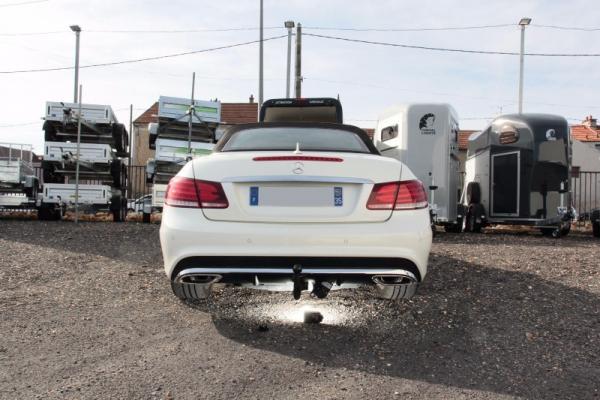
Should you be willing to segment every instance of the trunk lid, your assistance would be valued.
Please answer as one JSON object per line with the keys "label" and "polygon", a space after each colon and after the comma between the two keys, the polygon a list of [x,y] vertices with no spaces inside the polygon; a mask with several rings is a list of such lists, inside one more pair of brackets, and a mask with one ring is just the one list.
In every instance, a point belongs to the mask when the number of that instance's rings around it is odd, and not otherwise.
{"label": "trunk lid", "polygon": [[396,160],[372,154],[309,152],[298,154],[290,152],[269,151],[265,152],[220,152],[194,161],[194,174],[196,179],[221,182],[230,206],[225,209],[202,209],[207,219],[218,221],[281,223],[320,223],[383,222],[391,216],[391,210],[367,210],[366,204],[375,183],[400,180],[402,163]]}

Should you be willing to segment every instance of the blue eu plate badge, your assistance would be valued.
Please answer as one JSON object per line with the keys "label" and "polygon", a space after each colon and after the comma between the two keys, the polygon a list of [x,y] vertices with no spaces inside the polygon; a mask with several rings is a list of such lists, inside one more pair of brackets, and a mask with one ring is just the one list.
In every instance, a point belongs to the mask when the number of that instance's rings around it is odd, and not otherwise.
{"label": "blue eu plate badge", "polygon": [[250,206],[258,206],[259,198],[259,189],[257,186],[253,186],[251,187],[250,188]]}
{"label": "blue eu plate badge", "polygon": [[337,207],[342,207],[343,205],[343,188],[341,187],[334,187],[334,206]]}

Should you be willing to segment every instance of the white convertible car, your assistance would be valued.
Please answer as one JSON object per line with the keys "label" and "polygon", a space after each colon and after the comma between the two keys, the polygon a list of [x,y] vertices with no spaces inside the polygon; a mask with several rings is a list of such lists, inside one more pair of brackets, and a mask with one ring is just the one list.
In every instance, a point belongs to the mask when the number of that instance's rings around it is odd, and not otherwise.
{"label": "white convertible car", "polygon": [[381,156],[364,131],[353,126],[329,123],[261,123],[235,126],[225,133],[212,154],[189,162],[168,184],[160,232],[165,271],[171,282],[174,293],[181,299],[201,299],[209,297],[213,283],[221,283],[258,289],[291,291],[297,300],[305,289],[322,299],[333,289],[374,285],[383,299],[411,298],[426,274],[432,236],[427,199],[423,186],[406,166],[397,160]]}

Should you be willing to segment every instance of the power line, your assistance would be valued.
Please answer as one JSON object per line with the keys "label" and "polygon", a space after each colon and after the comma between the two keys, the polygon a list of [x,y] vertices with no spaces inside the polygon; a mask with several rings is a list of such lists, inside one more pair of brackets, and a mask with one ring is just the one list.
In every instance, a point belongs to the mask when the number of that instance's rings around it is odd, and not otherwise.
{"label": "power line", "polygon": [[[239,27],[235,28],[215,28],[199,29],[181,30],[177,29],[155,30],[85,30],[86,33],[118,33],[116,34],[125,33],[153,34],[161,34],[166,33],[170,34],[187,33],[219,32],[240,31],[247,31],[258,30],[261,28],[255,27]],[[271,26],[269,27],[265,27],[262,29],[266,30],[281,29],[282,31],[285,27]]]}
{"label": "power line", "polygon": [[0,33],[0,36],[6,37],[27,36],[40,36],[44,35],[61,34],[71,33],[70,31],[62,30],[61,31],[57,31],[37,32],[28,32],[6,33]]}
{"label": "power line", "polygon": [[579,31],[591,32],[594,31],[600,31],[600,27],[594,27],[590,28],[586,27],[561,26],[555,25],[547,25],[535,24],[531,24],[530,27],[541,28],[554,29],[558,30]]}
{"label": "power line", "polygon": [[37,3],[46,2],[50,0],[32,0],[30,1],[18,2],[16,3],[0,4],[0,8],[3,7],[7,7],[16,6],[33,4]]}
{"label": "power line", "polygon": [[[139,30],[85,30],[85,33],[92,33],[127,34],[173,34],[194,33],[217,32],[246,31],[260,30],[258,27],[237,27],[235,28],[217,28],[195,29],[184,30],[178,29]],[[61,31],[31,32],[0,33],[0,36],[6,36],[10,37],[19,36],[37,36],[72,33],[67,30],[62,30]],[[265,30],[286,29],[283,27],[269,26],[271,27],[264,27]]]}
{"label": "power line", "polygon": [[[460,49],[436,47],[402,44],[385,42],[371,41],[325,35],[307,33],[303,33],[303,35],[327,39],[366,44],[414,49],[423,50],[447,52],[495,55],[506,55],[517,56],[521,53],[515,52],[493,51]],[[600,57],[600,53],[579,54],[573,53],[524,53],[525,55],[530,56],[559,57]]]}
{"label": "power line", "polygon": [[[124,60],[112,62],[101,63],[85,65],[79,67],[80,69],[87,68],[99,67],[135,63],[139,62],[163,59],[177,57],[194,54],[209,52],[232,48],[239,47],[260,42],[259,40],[245,42],[228,45],[205,49],[172,54],[148,57],[136,59]],[[74,68],[73,66],[67,67],[46,68],[22,70],[4,71],[0,71],[0,74],[33,73],[31,72],[45,72],[66,70],[70,70]],[[277,36],[263,39],[263,41],[267,41],[280,39],[288,36],[286,35]]]}
{"label": "power line", "polygon": [[444,27],[407,28],[362,28],[340,27],[329,27],[307,26],[302,27],[306,29],[332,31],[346,31],[369,32],[409,32],[432,31],[441,31],[464,30],[489,29],[493,28],[514,27],[517,25],[513,23],[508,24],[485,25],[475,26],[466,26]]}
{"label": "power line", "polygon": [[16,127],[33,125],[41,123],[40,122],[39,120],[34,122],[18,123],[14,124],[0,125],[0,128],[7,128]]}

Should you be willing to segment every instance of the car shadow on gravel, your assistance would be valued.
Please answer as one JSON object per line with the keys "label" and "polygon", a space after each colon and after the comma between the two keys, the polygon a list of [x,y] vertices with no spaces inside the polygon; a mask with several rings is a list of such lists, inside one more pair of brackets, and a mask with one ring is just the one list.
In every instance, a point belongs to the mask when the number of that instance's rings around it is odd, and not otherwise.
{"label": "car shadow on gravel", "polygon": [[461,388],[479,390],[530,398],[598,398],[600,394],[600,330],[599,297],[588,292],[568,287],[556,282],[544,280],[533,274],[491,268],[438,255],[432,263],[428,277],[417,296],[409,302],[393,303],[376,300],[360,292],[351,299],[340,292],[331,295],[324,304],[355,314],[344,322],[327,324],[327,314],[322,325],[290,323],[267,314],[261,315],[256,310],[272,307],[272,302],[283,299],[280,295],[242,295],[242,300],[231,300],[237,296],[221,295],[209,302],[192,304],[192,307],[211,314],[215,326],[220,334],[236,342],[259,349],[305,360],[307,366],[350,369],[372,374],[404,378]]}
{"label": "car shadow on gravel", "polygon": [[590,234],[580,233],[572,234],[559,238],[554,238],[548,237],[535,233],[510,233],[498,231],[494,232],[474,233],[454,233],[438,232],[434,237],[434,241],[441,241],[447,244],[464,244],[519,245],[530,245],[552,247],[567,247],[571,248],[582,247],[598,242],[599,241]]}

